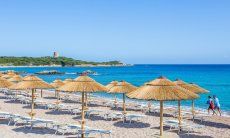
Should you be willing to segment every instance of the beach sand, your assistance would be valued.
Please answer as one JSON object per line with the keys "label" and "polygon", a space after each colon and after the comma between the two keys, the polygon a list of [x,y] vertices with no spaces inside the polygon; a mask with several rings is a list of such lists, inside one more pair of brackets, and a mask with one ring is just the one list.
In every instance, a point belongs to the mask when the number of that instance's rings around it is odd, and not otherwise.
{"label": "beach sand", "polygon": [[[108,121],[97,115],[86,118],[86,125],[93,128],[103,129],[112,131],[112,138],[146,138],[159,137],[159,113],[147,113],[146,116],[139,121],[131,123],[124,123],[120,120]],[[202,123],[196,119],[194,123],[202,126],[202,128],[194,128],[194,132],[192,132],[188,135],[183,131],[178,134],[177,131],[169,131],[169,128],[164,128],[164,137],[169,138],[187,137],[196,138],[207,138],[211,137],[222,138],[228,138],[230,135],[230,117],[210,116],[212,117],[206,117]],[[31,129],[20,126],[8,126],[7,123],[2,120],[0,123],[0,138],[40,138],[63,137],[73,137],[77,135],[68,134],[63,136],[61,135],[54,135],[54,131],[40,128]],[[62,123],[79,124],[81,117],[80,115],[72,115],[65,112],[59,111],[54,111],[38,107],[34,109],[36,113],[36,118],[47,119],[57,121]],[[30,106],[27,106],[19,102],[4,98],[4,94],[0,92],[0,111],[23,115],[28,117],[27,113],[30,112]],[[53,98],[54,94],[45,90],[43,99],[49,103],[53,103],[57,100]],[[90,109],[100,109],[106,112],[114,112],[115,109],[111,109],[110,107],[95,106],[97,105],[90,106],[89,104]],[[170,116],[171,111],[166,110],[164,120],[171,119],[177,119]],[[80,108],[81,105],[80,102],[76,103],[63,101],[62,103],[73,105]],[[140,111],[128,110],[128,113],[145,114]],[[193,122],[190,120],[186,120],[186,122]],[[100,135],[95,135],[95,137],[100,137]],[[108,137],[108,135],[104,135],[104,137]]]}

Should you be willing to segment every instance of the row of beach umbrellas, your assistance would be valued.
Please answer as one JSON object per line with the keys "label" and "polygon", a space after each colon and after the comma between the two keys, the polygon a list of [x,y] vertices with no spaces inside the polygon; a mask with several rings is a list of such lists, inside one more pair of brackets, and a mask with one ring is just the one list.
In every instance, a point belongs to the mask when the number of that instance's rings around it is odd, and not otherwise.
{"label": "row of beach umbrellas", "polygon": [[[31,111],[29,114],[32,120],[35,115],[34,108],[34,94],[37,89],[55,89],[55,96],[59,99],[59,93],[60,91],[73,93],[78,92],[82,93],[81,128],[84,132],[85,120],[84,116],[84,111],[87,110],[86,106],[87,93],[97,92],[101,92],[103,91],[115,94],[120,92],[123,96],[123,114],[126,115],[125,98],[126,96],[133,99],[149,100],[160,101],[160,136],[164,135],[163,134],[163,105],[164,101],[178,101],[178,114],[179,126],[181,123],[181,100],[192,100],[192,112],[194,115],[194,99],[200,97],[196,94],[203,93],[209,92],[208,91],[195,84],[189,84],[179,79],[173,82],[168,79],[164,77],[160,77],[152,81],[145,83],[143,86],[137,87],[127,82],[123,81],[117,82],[119,81],[113,81],[105,86],[97,82],[91,78],[85,75],[77,77],[76,79],[66,79],[64,82],[58,79],[53,82],[49,84],[44,81],[36,76],[31,75],[24,77],[24,78],[14,73],[9,73],[4,75],[0,73],[0,88],[6,88],[18,90],[31,90],[32,94],[32,98]],[[84,134],[81,135],[84,137]],[[115,100],[116,103],[116,97]]]}

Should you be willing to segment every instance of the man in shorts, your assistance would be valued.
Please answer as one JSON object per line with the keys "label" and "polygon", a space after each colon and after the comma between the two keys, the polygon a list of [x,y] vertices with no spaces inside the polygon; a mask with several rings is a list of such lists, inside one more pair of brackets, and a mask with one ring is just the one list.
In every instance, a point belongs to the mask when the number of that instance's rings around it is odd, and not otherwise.
{"label": "man in shorts", "polygon": [[214,108],[216,111],[217,109],[221,117],[221,113],[219,99],[214,95],[213,94],[214,106]]}

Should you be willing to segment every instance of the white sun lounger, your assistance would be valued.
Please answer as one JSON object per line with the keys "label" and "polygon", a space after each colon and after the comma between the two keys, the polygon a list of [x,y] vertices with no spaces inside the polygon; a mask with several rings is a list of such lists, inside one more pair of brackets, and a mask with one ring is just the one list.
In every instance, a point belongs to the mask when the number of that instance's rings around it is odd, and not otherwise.
{"label": "white sun lounger", "polygon": [[123,119],[124,116],[123,113],[119,112],[109,112],[111,113],[106,113],[103,115],[104,119],[109,120],[110,118],[112,122],[114,119]]}
{"label": "white sun lounger", "polygon": [[11,116],[11,114],[7,112],[0,112],[0,120],[9,120]]}
{"label": "white sun lounger", "polygon": [[139,121],[141,118],[146,117],[146,115],[136,114],[127,114],[124,116],[123,123],[125,123],[125,118],[127,122],[128,120],[129,122],[130,123],[135,120]]}
{"label": "white sun lounger", "polygon": [[26,120],[27,122],[27,124],[29,124],[31,129],[34,129],[32,128],[37,127],[48,128],[49,123],[50,124],[53,124],[53,121],[52,120],[48,120],[36,118],[37,119],[34,119],[30,120],[32,119]]}
{"label": "white sun lounger", "polygon": [[90,110],[85,111],[85,115],[88,117],[90,117],[92,115],[98,115],[104,111],[102,110],[92,109],[88,109]]}
{"label": "white sun lounger", "polygon": [[170,127],[170,130],[178,130],[178,134],[180,132],[180,128],[181,129],[185,131],[187,131],[188,136],[195,128],[203,128],[201,127],[203,126],[199,125],[193,123],[181,122],[181,125],[179,125],[179,121],[177,120],[166,120],[165,122],[164,120],[164,125]]}

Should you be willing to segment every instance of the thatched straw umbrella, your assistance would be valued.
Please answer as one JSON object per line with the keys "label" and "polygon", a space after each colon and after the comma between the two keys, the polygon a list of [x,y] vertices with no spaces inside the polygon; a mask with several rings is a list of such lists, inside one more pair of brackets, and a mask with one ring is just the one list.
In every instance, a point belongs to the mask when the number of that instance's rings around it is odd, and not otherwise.
{"label": "thatched straw umbrella", "polygon": [[11,78],[16,75],[14,72],[9,72],[6,74],[2,75],[2,78],[8,79]]}
{"label": "thatched straw umbrella", "polygon": [[5,79],[0,77],[0,88],[8,88],[14,84]]}
{"label": "thatched straw umbrella", "polygon": [[57,87],[58,88],[64,85],[65,83],[60,80],[61,79],[58,79],[54,80],[51,84],[55,89],[55,98],[56,96],[59,101],[59,91],[57,91]]}
{"label": "thatched straw umbrella", "polygon": [[132,85],[132,84],[129,83],[124,81],[122,81],[118,83],[107,92],[111,93],[115,93],[114,94],[118,93],[122,93],[123,95],[123,112],[125,116],[126,113],[125,98],[125,93],[128,93],[137,89],[137,87]]}
{"label": "thatched straw umbrella", "polygon": [[[112,87],[113,87],[118,84],[118,81],[113,81],[111,82],[105,86],[109,91]],[[114,94],[115,99],[114,101],[115,105],[117,103],[116,94]]]}
{"label": "thatched straw umbrella", "polygon": [[128,97],[131,98],[147,100],[153,100],[160,101],[160,136],[164,135],[163,134],[163,102],[166,101],[179,101],[178,103],[179,117],[179,126],[181,123],[180,106],[180,102],[181,100],[185,100],[198,98],[198,95],[185,89],[178,86],[176,84],[164,77],[160,77],[148,83],[147,83],[136,90],[127,94]]}
{"label": "thatched straw umbrella", "polygon": [[[83,132],[84,132],[85,119],[84,120],[85,100],[84,102],[85,97],[84,97],[86,92],[87,93],[102,91],[107,91],[106,87],[105,87],[91,78],[87,76],[79,76],[79,77],[72,81],[67,83],[56,90],[68,92],[81,92],[82,94],[82,107],[81,118],[82,116],[81,124],[81,128]],[[83,133],[82,132],[82,137],[84,137],[84,133]]]}
{"label": "thatched straw umbrella", "polygon": [[66,83],[71,82],[74,80],[72,79],[68,78],[70,79],[66,79],[62,82]]}
{"label": "thatched straw umbrella", "polygon": [[4,75],[1,71],[0,73],[0,77],[2,77]]}
{"label": "thatched straw umbrella", "polygon": [[8,79],[8,81],[15,83],[17,83],[23,80],[23,79],[20,75],[17,75],[13,76],[13,77]]}
{"label": "thatched straw umbrella", "polygon": [[32,96],[31,112],[29,114],[31,117],[32,120],[35,115],[35,114],[33,110],[34,110],[34,93],[36,89],[48,89],[53,88],[52,86],[45,82],[41,79],[36,76],[30,75],[25,77],[24,77],[22,81],[16,84],[11,86],[10,89],[21,90],[25,90],[29,89],[32,90],[32,94],[31,98]]}
{"label": "thatched straw umbrella", "polygon": [[[176,81],[174,81],[175,84],[194,93],[199,94],[204,93],[208,93],[209,91],[203,88],[202,88],[199,86],[195,84],[190,84],[183,81],[179,79],[176,79]],[[192,99],[192,114],[194,115],[195,114],[194,99]]]}

